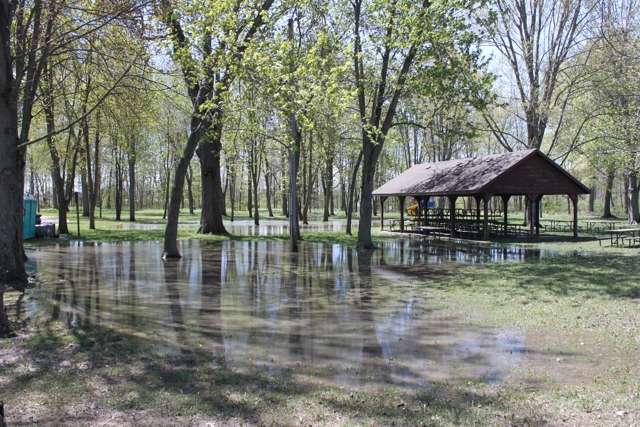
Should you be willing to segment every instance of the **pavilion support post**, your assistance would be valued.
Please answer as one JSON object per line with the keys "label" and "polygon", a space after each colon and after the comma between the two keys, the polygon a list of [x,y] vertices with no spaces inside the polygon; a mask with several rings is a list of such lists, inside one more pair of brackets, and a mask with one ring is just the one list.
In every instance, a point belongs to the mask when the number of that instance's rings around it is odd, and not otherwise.
{"label": "pavilion support post", "polygon": [[480,196],[474,196],[476,203],[476,220],[479,225],[481,218],[481,205],[482,197]]}
{"label": "pavilion support post", "polygon": [[455,206],[456,206],[457,196],[448,196],[449,203],[450,219],[450,223],[451,237],[455,236],[456,211]]}
{"label": "pavilion support post", "polygon": [[539,195],[535,200],[535,214],[533,218],[534,218],[535,222],[535,231],[536,237],[540,237],[540,214],[541,210],[540,208],[543,195]]}
{"label": "pavilion support post", "polygon": [[400,219],[400,231],[403,232],[405,231],[404,222],[404,208],[405,196],[399,196]]}
{"label": "pavilion support post", "polygon": [[569,197],[572,203],[573,211],[573,237],[576,238],[578,237],[578,196],[575,194],[570,194]]}
{"label": "pavilion support post", "polygon": [[380,227],[381,231],[384,230],[384,204],[386,200],[386,198],[385,196],[381,196],[380,199]]}
{"label": "pavilion support post", "polygon": [[527,213],[529,229],[529,234],[530,238],[533,238],[535,234],[535,228],[536,220],[535,222],[536,212],[536,208],[535,206],[539,195],[527,195]]}
{"label": "pavilion support post", "polygon": [[505,236],[507,235],[508,229],[508,206],[509,200],[511,196],[509,195],[502,195],[501,197],[503,205],[503,228]]}
{"label": "pavilion support post", "polygon": [[427,226],[428,226],[429,220],[429,204],[431,196],[425,196],[424,201],[424,225]]}
{"label": "pavilion support post", "polygon": [[489,228],[489,204],[491,197],[490,195],[486,194],[482,196],[483,202],[484,217],[483,220],[483,239],[485,240],[489,240],[490,231]]}

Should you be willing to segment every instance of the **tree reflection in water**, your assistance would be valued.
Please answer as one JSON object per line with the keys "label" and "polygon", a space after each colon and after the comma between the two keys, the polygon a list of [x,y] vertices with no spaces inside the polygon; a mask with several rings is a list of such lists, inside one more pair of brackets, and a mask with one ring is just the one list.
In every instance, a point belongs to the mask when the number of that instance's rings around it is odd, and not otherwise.
{"label": "tree reflection in water", "polygon": [[433,247],[418,241],[389,241],[378,251],[359,251],[340,245],[302,243],[300,253],[289,253],[286,242],[276,240],[211,242],[188,241],[182,243],[182,260],[162,261],[157,243],[78,245],[43,248],[30,255],[45,283],[30,291],[25,305],[28,316],[36,323],[62,319],[69,328],[102,326],[125,336],[141,337],[151,342],[157,354],[183,357],[198,352],[197,364],[211,362],[230,369],[259,371],[278,377],[302,370],[322,381],[359,384],[394,383],[414,387],[424,386],[433,378],[465,379],[490,377],[492,381],[498,381],[520,362],[525,346],[524,338],[515,331],[480,330],[441,310],[428,297],[428,288],[414,285],[395,270],[399,267],[438,265],[463,262],[477,263],[490,259],[508,260],[543,256],[520,249],[475,248],[464,250],[453,246]]}

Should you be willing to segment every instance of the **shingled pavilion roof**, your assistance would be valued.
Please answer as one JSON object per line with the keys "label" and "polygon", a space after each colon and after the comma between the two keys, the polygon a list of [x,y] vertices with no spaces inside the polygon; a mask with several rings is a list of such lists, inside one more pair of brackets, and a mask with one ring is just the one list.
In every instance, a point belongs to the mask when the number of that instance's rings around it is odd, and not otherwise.
{"label": "shingled pavilion roof", "polygon": [[415,165],[372,192],[374,196],[429,196],[497,194],[587,194],[591,191],[579,181],[537,149],[509,152],[500,154],[422,164]]}

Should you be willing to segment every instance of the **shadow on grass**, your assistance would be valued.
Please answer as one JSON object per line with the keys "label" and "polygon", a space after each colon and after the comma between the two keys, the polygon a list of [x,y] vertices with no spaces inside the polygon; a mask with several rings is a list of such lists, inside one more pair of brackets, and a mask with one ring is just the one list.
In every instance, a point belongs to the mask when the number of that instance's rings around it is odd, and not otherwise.
{"label": "shadow on grass", "polygon": [[[16,415],[15,403],[7,407],[8,420],[17,423],[85,423],[106,420],[117,422],[169,423],[190,420],[212,420],[256,424],[296,424],[300,422],[330,424],[347,419],[352,422],[405,425],[430,424],[435,419],[445,423],[466,424],[490,423],[499,414],[511,414],[511,419],[520,424],[543,425],[546,417],[543,413],[527,419],[517,416],[502,395],[493,389],[479,389],[473,378],[455,383],[435,382],[417,391],[407,392],[381,384],[373,383],[365,389],[347,389],[307,380],[292,369],[286,369],[275,376],[266,371],[232,369],[213,354],[196,348],[183,348],[178,352],[162,355],[154,341],[95,326],[87,326],[70,330],[51,324],[48,330],[26,339],[20,363],[30,366],[29,371],[12,377],[1,393],[6,400],[10,396],[27,396],[26,404],[45,407],[46,411],[26,411]],[[334,373],[325,372],[326,379]]]}
{"label": "shadow on grass", "polygon": [[447,280],[433,282],[430,286],[446,289],[465,288],[477,292],[524,297],[536,299],[546,294],[561,297],[580,297],[589,298],[598,297],[639,299],[640,295],[640,256],[625,256],[602,254],[558,254],[524,262],[508,262],[487,264],[481,267],[471,267],[458,269],[455,275],[448,276]]}

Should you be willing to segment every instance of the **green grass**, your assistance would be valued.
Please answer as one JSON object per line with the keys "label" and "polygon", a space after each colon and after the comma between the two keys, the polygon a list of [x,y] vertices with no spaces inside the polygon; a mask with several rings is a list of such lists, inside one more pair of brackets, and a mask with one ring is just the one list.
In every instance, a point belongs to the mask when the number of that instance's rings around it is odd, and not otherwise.
{"label": "green grass", "polygon": [[[5,399],[7,413],[14,419],[59,423],[95,423],[101,421],[110,423],[179,424],[203,421],[228,424],[246,423],[268,425],[453,425],[492,424],[504,418],[522,423],[529,419],[527,415],[510,413],[509,404],[497,390],[479,384],[457,385],[436,382],[432,386],[417,393],[402,391],[392,386],[369,391],[313,383],[292,372],[285,372],[275,377],[260,370],[232,370],[219,363],[211,364],[211,355],[196,349],[178,355],[161,357],[152,342],[102,329],[77,329],[71,332],[57,323],[52,323],[44,339],[37,335],[22,336],[13,342],[0,342],[0,351],[6,352],[8,344],[17,347],[22,361],[7,364],[0,373],[3,383],[0,398]],[[315,372],[301,368],[306,374],[332,376],[331,372]],[[512,397],[520,396],[519,391],[514,389]],[[29,363],[29,368],[24,371],[22,363]],[[23,417],[16,416],[18,408]]]}
{"label": "green grass", "polygon": [[[164,224],[161,210],[142,210],[137,213],[136,224],[155,226],[151,229],[134,228],[128,229],[129,221],[115,221],[114,219],[106,218],[107,214],[112,215],[112,211],[104,211],[104,219],[96,218],[96,229],[90,229],[88,218],[80,216],[80,239],[85,241],[108,242],[162,241],[164,237],[164,228],[159,225]],[[208,241],[239,240],[289,240],[288,234],[264,236],[235,235],[231,234],[226,236],[205,234],[199,234],[197,224],[200,215],[181,215],[178,236],[179,240],[194,239]],[[350,236],[342,232],[302,232],[302,239],[310,242],[342,244],[354,247],[357,242],[357,232]],[[78,239],[75,209],[69,212],[68,223],[70,234],[61,236],[60,240]],[[375,241],[386,239],[395,238],[395,236],[383,233],[375,229],[372,233]],[[54,243],[59,239],[51,239],[47,240],[31,240],[26,243],[34,246]],[[41,214],[52,217],[58,214],[56,210],[42,210]],[[236,220],[250,219],[249,217],[237,216]],[[262,217],[263,222],[270,220],[268,217]],[[270,219],[287,220],[284,217]],[[312,220],[319,220],[315,216]]]}
{"label": "green grass", "polygon": [[[430,386],[413,392],[390,385],[365,390],[310,380],[315,377],[332,378],[338,373],[314,371],[313,361],[273,376],[259,369],[237,370],[228,367],[215,355],[197,347],[169,357],[152,337],[140,337],[104,328],[80,326],[70,330],[55,321],[43,328],[23,330],[18,338],[0,341],[0,396],[14,418],[26,423],[50,423],[181,424],[197,423],[287,425],[636,425],[640,420],[640,250],[602,247],[595,241],[552,240],[540,243],[518,243],[524,248],[553,250],[556,255],[530,259],[525,262],[496,262],[478,266],[453,264],[393,268],[397,281],[424,289],[445,313],[474,327],[520,331],[526,338],[526,362],[515,380],[496,383],[434,381]],[[96,231],[80,230],[85,238],[103,241],[161,240],[162,230],[119,230],[115,221],[102,220]],[[313,232],[303,234],[306,241],[355,245],[355,238],[341,233]],[[197,236],[194,226],[182,226],[180,237],[216,240],[225,238],[253,239],[257,237]],[[158,212],[140,212],[141,221],[157,221]],[[376,234],[376,239],[395,238],[392,234]],[[458,244],[461,250],[469,249],[466,244]],[[273,236],[269,239],[286,239],[286,236]]]}
{"label": "green grass", "polygon": [[[277,425],[545,425],[632,425],[640,415],[640,380],[637,357],[640,347],[640,255],[596,253],[579,257],[569,253],[522,263],[506,262],[475,266],[458,266],[437,276],[425,268],[399,269],[406,281],[427,289],[435,301],[453,317],[462,317],[469,325],[522,331],[527,338],[527,360],[531,360],[517,380],[498,383],[433,381],[430,386],[413,392],[390,385],[361,389],[309,380],[315,377],[332,379],[337,373],[316,370],[313,361],[274,375],[259,369],[231,369],[217,355],[194,346],[176,354],[166,355],[152,336],[137,336],[105,328],[81,325],[71,330],[55,321],[43,328],[26,330],[17,339],[0,341],[0,396],[12,415],[20,407],[21,420],[87,423],[109,420],[116,423],[181,424],[202,422]],[[1,362],[9,354],[18,355],[11,363]]]}

